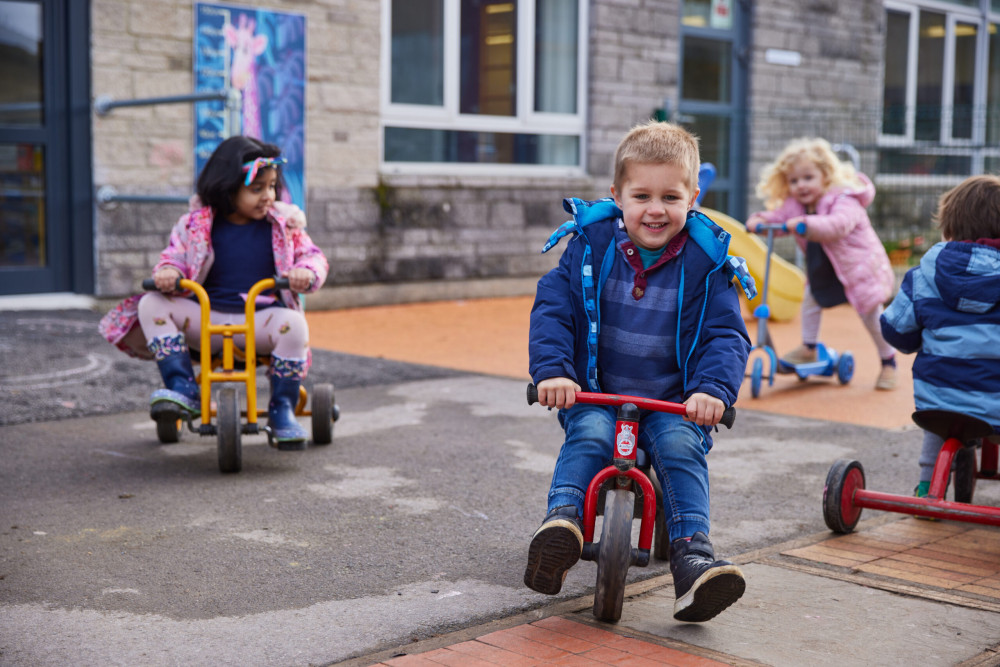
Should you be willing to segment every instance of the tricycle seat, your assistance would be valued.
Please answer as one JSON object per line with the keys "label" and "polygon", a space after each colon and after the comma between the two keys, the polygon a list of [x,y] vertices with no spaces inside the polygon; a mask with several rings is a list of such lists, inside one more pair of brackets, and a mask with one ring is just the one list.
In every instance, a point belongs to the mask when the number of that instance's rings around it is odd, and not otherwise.
{"label": "tricycle seat", "polygon": [[913,421],[920,427],[945,439],[953,437],[964,442],[977,441],[984,437],[991,435],[994,431],[992,426],[983,420],[961,413],[950,411],[949,410],[917,410],[912,415]]}

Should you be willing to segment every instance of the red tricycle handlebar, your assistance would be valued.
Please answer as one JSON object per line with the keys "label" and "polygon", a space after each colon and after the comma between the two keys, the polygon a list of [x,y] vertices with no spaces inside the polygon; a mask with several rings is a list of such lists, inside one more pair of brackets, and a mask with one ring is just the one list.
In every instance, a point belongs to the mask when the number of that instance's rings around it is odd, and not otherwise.
{"label": "red tricycle handlebar", "polygon": [[[687,406],[683,404],[634,396],[577,391],[575,395],[577,403],[597,404],[601,405],[620,406],[627,403],[636,404],[637,408],[680,415],[687,415]],[[735,407],[727,407],[719,423],[730,429],[735,419]],[[527,399],[529,406],[539,401],[537,388],[532,382],[527,385]]]}

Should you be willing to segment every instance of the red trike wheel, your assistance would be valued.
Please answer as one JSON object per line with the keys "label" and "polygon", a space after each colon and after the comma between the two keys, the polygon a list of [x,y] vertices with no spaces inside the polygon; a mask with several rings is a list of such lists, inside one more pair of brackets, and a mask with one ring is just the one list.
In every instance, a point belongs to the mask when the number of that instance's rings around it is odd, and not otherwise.
{"label": "red trike wheel", "polygon": [[862,508],[854,504],[853,497],[856,490],[865,488],[865,478],[862,465],[857,460],[841,459],[834,463],[827,476],[823,497],[823,511],[825,523],[832,531],[845,534],[851,532],[857,524],[860,518]]}

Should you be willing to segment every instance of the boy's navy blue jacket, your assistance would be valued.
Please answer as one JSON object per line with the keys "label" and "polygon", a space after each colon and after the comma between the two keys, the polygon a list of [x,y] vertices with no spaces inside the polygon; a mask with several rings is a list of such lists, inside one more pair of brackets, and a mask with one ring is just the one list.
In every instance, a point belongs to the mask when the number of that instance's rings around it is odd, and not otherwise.
{"label": "boy's navy blue jacket", "polygon": [[[557,266],[539,280],[530,322],[529,345],[529,371],[535,384],[551,377],[573,378],[585,391],[600,392],[597,351],[600,326],[600,291],[614,261],[624,261],[615,250],[614,238],[621,212],[610,198],[590,202],[568,198],[563,205],[574,217],[553,234],[543,253],[555,245],[565,234],[574,233]],[[744,378],[750,343],[732,278],[734,259],[727,256],[730,235],[701,213],[691,211],[685,226],[690,236],[680,254],[669,262],[681,262],[676,353],[683,380],[683,395],[645,397],[680,402],[700,391],[720,399],[727,407],[734,403]],[[749,287],[744,281],[744,289],[753,290],[752,278]]]}

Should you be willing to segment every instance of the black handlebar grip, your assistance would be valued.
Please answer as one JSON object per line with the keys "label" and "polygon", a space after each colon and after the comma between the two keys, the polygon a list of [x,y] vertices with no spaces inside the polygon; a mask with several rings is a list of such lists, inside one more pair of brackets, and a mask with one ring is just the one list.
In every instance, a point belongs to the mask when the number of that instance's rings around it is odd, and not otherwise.
{"label": "black handlebar grip", "polygon": [[[151,278],[146,278],[148,279],[143,280],[141,284],[142,289],[146,291],[153,291],[158,289],[155,284],[155,280]],[[175,291],[179,292],[182,291],[180,284],[182,277],[178,277],[175,286]]]}
{"label": "black handlebar grip", "polygon": [[532,383],[527,384],[527,401],[530,406],[538,402],[538,394],[536,386]]}
{"label": "black handlebar grip", "polygon": [[275,282],[275,289],[290,289],[289,279],[286,277],[276,277],[274,278]]}
{"label": "black handlebar grip", "polygon": [[726,408],[721,419],[719,423],[731,429],[736,417],[736,411],[734,407]]}

